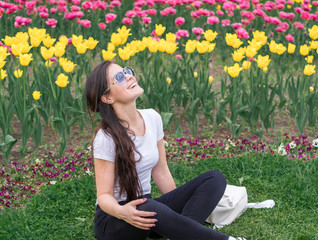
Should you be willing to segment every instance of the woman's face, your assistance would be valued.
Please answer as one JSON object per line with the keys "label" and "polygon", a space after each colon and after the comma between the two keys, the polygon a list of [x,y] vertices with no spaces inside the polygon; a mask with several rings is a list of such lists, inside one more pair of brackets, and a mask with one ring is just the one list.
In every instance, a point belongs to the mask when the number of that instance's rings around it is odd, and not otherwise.
{"label": "woman's face", "polygon": [[115,82],[115,76],[118,72],[122,72],[123,74],[123,68],[120,66],[116,64],[111,64],[108,68],[107,80],[109,88],[110,88],[108,92],[109,96],[109,97],[113,99],[114,103],[116,102],[127,103],[125,102],[135,101],[137,97],[139,97],[144,91],[138,84],[136,78],[132,75],[125,73],[124,74],[125,78],[126,76],[126,81],[122,82],[123,83]]}

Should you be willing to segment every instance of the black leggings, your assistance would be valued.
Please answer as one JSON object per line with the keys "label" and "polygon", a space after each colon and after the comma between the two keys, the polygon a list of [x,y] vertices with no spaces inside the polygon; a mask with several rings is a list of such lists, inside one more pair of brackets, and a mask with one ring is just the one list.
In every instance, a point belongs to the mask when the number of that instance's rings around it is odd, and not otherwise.
{"label": "black leggings", "polygon": [[149,199],[144,203],[137,206],[137,210],[152,211],[157,213],[156,217],[158,221],[155,226],[149,230],[142,230],[131,225],[106,213],[97,205],[94,223],[95,236],[100,240],[144,240],[148,237],[152,238],[165,237],[171,240],[226,240],[230,237],[202,225],[221,199],[224,193],[226,185],[226,179],[219,171],[213,170],[202,174],[183,185],[155,199],[151,199],[151,195],[145,195]]}

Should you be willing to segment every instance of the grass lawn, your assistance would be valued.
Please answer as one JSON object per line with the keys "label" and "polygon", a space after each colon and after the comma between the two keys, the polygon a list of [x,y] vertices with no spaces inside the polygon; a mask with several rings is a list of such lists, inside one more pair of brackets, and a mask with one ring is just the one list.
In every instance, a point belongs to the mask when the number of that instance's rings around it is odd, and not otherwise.
{"label": "grass lawn", "polygon": [[[306,240],[318,239],[318,223],[317,219],[318,213],[318,183],[317,178],[318,158],[305,162],[297,160],[290,160],[285,157],[276,155],[255,153],[245,157],[221,158],[211,158],[190,163],[169,162],[170,169],[178,186],[193,178],[199,174],[211,169],[219,169],[226,177],[229,184],[246,186],[249,197],[249,202],[257,202],[273,198],[276,204],[273,209],[248,209],[243,215],[230,225],[223,228],[219,231],[234,236],[242,236],[250,240],[264,240],[275,239],[284,240],[299,239]],[[95,239],[93,225],[95,210],[96,191],[93,176],[86,176],[70,181],[58,182],[54,185],[44,186],[39,193],[27,200],[25,208],[15,210],[7,208],[0,213],[0,239]],[[153,185],[153,197],[159,196],[159,190]]]}

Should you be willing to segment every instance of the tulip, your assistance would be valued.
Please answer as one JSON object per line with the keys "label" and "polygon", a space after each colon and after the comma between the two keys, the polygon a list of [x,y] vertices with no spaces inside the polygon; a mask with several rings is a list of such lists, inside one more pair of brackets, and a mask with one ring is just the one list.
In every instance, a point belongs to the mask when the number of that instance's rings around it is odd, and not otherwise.
{"label": "tulip", "polygon": [[81,35],[77,36],[73,34],[71,39],[72,41],[72,43],[75,47],[79,44],[83,42],[83,36]]}
{"label": "tulip", "polygon": [[308,30],[309,34],[309,37],[313,39],[314,40],[316,40],[318,37],[318,26],[316,25],[315,25],[310,29]]}
{"label": "tulip", "polygon": [[213,32],[212,30],[208,30],[203,33],[206,40],[211,42],[215,39],[218,34],[217,32]]}
{"label": "tulip", "polygon": [[0,69],[2,69],[6,63],[6,61],[0,60]]}
{"label": "tulip", "polygon": [[169,85],[171,83],[171,79],[172,78],[168,77],[167,76],[166,81]]}
{"label": "tulip", "polygon": [[68,73],[73,71],[75,66],[77,66],[77,65],[70,61],[68,61],[63,64],[62,65],[63,70]]}
{"label": "tulip", "polygon": [[9,55],[11,54],[6,51],[8,51],[7,47],[0,46],[0,61],[4,61],[8,55]]}
{"label": "tulip", "polygon": [[236,52],[232,53],[233,60],[237,62],[240,62],[244,57],[244,55],[238,51],[234,51]]}
{"label": "tulip", "polygon": [[105,51],[106,50],[102,50],[102,55],[104,60],[106,61],[110,61],[116,56],[115,52],[114,54],[113,51],[109,50]]}
{"label": "tulip", "polygon": [[43,40],[43,44],[48,48],[49,48],[53,45],[56,40],[57,39],[51,38],[48,34]]}
{"label": "tulip", "polygon": [[220,22],[218,21],[220,21],[218,17],[214,16],[209,17],[207,19],[207,23],[212,25],[218,23]]}
{"label": "tulip", "polygon": [[4,39],[0,39],[4,42],[5,45],[10,46],[13,44],[13,37],[7,36],[6,35]]}
{"label": "tulip", "polygon": [[311,65],[307,64],[306,66],[305,64],[304,73],[305,75],[309,76],[315,73],[316,72],[315,69],[316,66],[315,65]]}
{"label": "tulip", "polygon": [[149,51],[153,53],[158,51],[159,45],[158,41],[151,39],[153,40],[148,41],[147,46],[149,50]]}
{"label": "tulip", "polygon": [[287,34],[289,35],[285,35],[287,36],[285,37],[287,41],[292,42],[294,42],[294,38],[291,34]]}
{"label": "tulip", "polygon": [[197,41],[193,40],[191,40],[189,39],[186,44],[185,46],[185,50],[187,53],[191,53],[194,52],[195,48],[196,50],[196,45]]}
{"label": "tulip", "polygon": [[44,22],[49,26],[53,28],[55,28],[58,21],[55,19],[49,19],[46,21]]}
{"label": "tulip", "polygon": [[164,32],[166,29],[166,27],[163,27],[162,24],[157,25],[156,23],[155,28],[156,26],[155,33],[159,36],[161,36]]}
{"label": "tulip", "polygon": [[242,66],[243,69],[246,70],[250,68],[251,64],[251,62],[249,61],[245,61],[247,60],[243,61]]}
{"label": "tulip", "polygon": [[66,47],[68,45],[68,41],[69,41],[67,37],[65,35],[61,35],[59,38],[59,42],[65,45]]}
{"label": "tulip", "polygon": [[12,54],[16,56],[21,54],[22,52],[23,46],[24,48],[23,43],[18,43],[20,44],[12,44],[11,49]]}
{"label": "tulip", "polygon": [[86,46],[91,50],[95,48],[99,41],[95,40],[91,37],[89,37],[89,39],[85,41]]}
{"label": "tulip", "polygon": [[236,64],[235,62],[234,66],[228,67],[227,66],[227,71],[230,76],[234,78],[237,77],[242,69],[237,62]]}
{"label": "tulip", "polygon": [[87,48],[86,44],[82,43],[80,43],[76,45],[76,49],[79,54],[84,54],[86,52]]}
{"label": "tulip", "polygon": [[41,91],[33,91],[32,95],[34,100],[39,100],[41,95],[43,95],[39,92]]}
{"label": "tulip", "polygon": [[250,58],[254,57],[257,53],[257,49],[253,46],[250,45],[246,47],[246,55],[249,59]]}
{"label": "tulip", "polygon": [[197,41],[196,46],[198,53],[202,54],[208,51],[209,43],[210,42],[204,41],[200,42],[198,42]]}
{"label": "tulip", "polygon": [[111,38],[111,43],[115,46],[116,46],[120,45],[122,40],[121,39],[120,35],[117,33],[112,33]]}
{"label": "tulip", "polygon": [[16,78],[20,78],[23,74],[23,71],[19,69],[14,71],[14,75]]}
{"label": "tulip", "polygon": [[213,78],[214,80],[213,76],[209,76],[208,80],[210,84],[211,82],[212,84]]}
{"label": "tulip", "polygon": [[54,47],[54,55],[57,57],[62,57],[65,53],[65,45],[63,43],[59,42],[58,41]]}
{"label": "tulip", "polygon": [[130,32],[131,29],[127,29],[126,26],[122,26],[122,28],[118,28],[117,31],[119,36],[121,40],[121,44],[120,42],[121,45],[125,44],[129,36],[132,35]]}
{"label": "tulip", "polygon": [[175,24],[179,26],[183,25],[183,24],[185,21],[186,20],[182,17],[177,17],[175,20]]}
{"label": "tulip", "polygon": [[199,73],[195,72],[193,73],[195,78],[197,78],[198,74]]}
{"label": "tulip", "polygon": [[290,54],[294,53],[296,47],[297,46],[291,43],[289,43],[288,46],[288,53]]}
{"label": "tulip", "polygon": [[110,23],[114,20],[116,19],[117,15],[115,14],[109,13],[105,15],[106,21],[106,23]]}
{"label": "tulip", "polygon": [[173,54],[178,48],[176,43],[166,42],[166,52],[169,54]]}
{"label": "tulip", "polygon": [[176,42],[176,35],[170,32],[166,34],[166,41],[168,42],[172,42],[172,43]]}
{"label": "tulip", "polygon": [[24,66],[28,66],[31,60],[33,60],[32,57],[32,53],[28,54],[20,54],[18,58],[19,58],[20,62],[21,65]]}
{"label": "tulip", "polygon": [[263,68],[267,67],[271,60],[268,55],[264,56],[258,55],[257,59],[256,60],[257,63],[259,68],[263,69]]}
{"label": "tulip", "polygon": [[202,34],[204,31],[202,28],[192,28],[192,32],[198,36]]}
{"label": "tulip", "polygon": [[6,79],[7,74],[6,70],[0,69],[0,78],[2,81],[5,77]]}
{"label": "tulip", "polygon": [[66,87],[69,82],[68,80],[68,76],[64,75],[66,74],[60,73],[62,74],[59,74],[56,81],[55,80],[56,85],[62,88]]}
{"label": "tulip", "polygon": [[301,45],[300,48],[300,54],[304,56],[308,55],[310,50],[310,46],[308,46],[305,44],[303,45]]}
{"label": "tulip", "polygon": [[122,60],[129,60],[130,57],[133,53],[134,52],[130,49],[126,47],[124,49],[120,48],[118,48],[118,52],[119,56]]}
{"label": "tulip", "polygon": [[310,48],[313,49],[317,49],[318,47],[318,41],[311,41],[310,44]]}
{"label": "tulip", "polygon": [[313,92],[314,90],[314,88],[312,86],[309,88],[310,92]]}
{"label": "tulip", "polygon": [[132,24],[133,22],[131,18],[128,18],[126,17],[122,19],[122,23],[128,26]]}
{"label": "tulip", "polygon": [[160,39],[159,43],[158,44],[158,50],[161,52],[165,52],[166,48],[166,43],[164,39]]}
{"label": "tulip", "polygon": [[41,54],[44,59],[47,60],[48,60],[53,57],[54,52],[54,48],[52,47],[51,47],[48,49],[46,49],[46,48],[42,46],[40,49]]}
{"label": "tulip", "polygon": [[99,23],[98,25],[100,29],[104,30],[106,28],[106,24],[104,23]]}

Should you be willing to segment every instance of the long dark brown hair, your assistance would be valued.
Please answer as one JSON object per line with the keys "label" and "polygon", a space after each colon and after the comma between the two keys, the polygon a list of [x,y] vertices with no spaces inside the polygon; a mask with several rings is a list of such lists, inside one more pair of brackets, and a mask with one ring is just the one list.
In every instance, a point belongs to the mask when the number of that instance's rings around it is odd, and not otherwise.
{"label": "long dark brown hair", "polygon": [[[127,202],[142,197],[142,192],[136,168],[136,162],[134,152],[137,152],[141,156],[139,152],[137,151],[134,143],[128,133],[134,135],[133,131],[129,129],[129,124],[125,121],[118,119],[113,109],[112,105],[102,102],[101,97],[110,84],[107,82],[108,76],[108,67],[113,63],[109,61],[104,61],[94,68],[90,75],[88,76],[85,87],[85,92],[88,110],[91,117],[90,111],[94,113],[99,112],[101,116],[101,121],[100,125],[95,132],[95,137],[98,130],[101,129],[112,138],[115,144],[115,170],[119,179],[120,191],[120,195],[127,193]],[[127,123],[128,127],[124,127],[123,123]]]}

